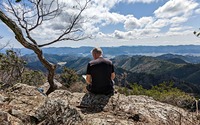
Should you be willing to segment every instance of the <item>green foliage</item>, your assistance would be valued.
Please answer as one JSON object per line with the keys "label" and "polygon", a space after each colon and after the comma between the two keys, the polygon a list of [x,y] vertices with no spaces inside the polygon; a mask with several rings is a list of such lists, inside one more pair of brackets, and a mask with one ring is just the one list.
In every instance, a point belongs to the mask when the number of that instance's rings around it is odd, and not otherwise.
{"label": "green foliage", "polygon": [[63,84],[65,85],[63,86],[70,87],[70,85],[80,80],[79,76],[77,75],[75,71],[66,67],[64,67],[62,72],[59,76],[59,77],[58,81],[62,83]]}
{"label": "green foliage", "polygon": [[191,96],[180,90],[176,88],[173,88],[173,83],[171,82],[169,83],[164,83],[160,84],[157,86],[152,87],[152,89],[151,89],[147,91],[146,90],[146,95],[150,96],[159,101],[165,102],[168,103],[179,106],[180,107],[187,107],[193,102],[194,98],[194,97]]}
{"label": "green foliage", "polygon": [[44,74],[38,71],[35,71],[29,70],[25,68],[26,62],[21,58],[20,58],[18,54],[12,50],[8,50],[7,49],[6,54],[0,54],[0,88],[6,88],[15,84],[19,82],[22,83],[32,85],[36,85],[43,84],[45,80],[44,75]]}
{"label": "green foliage", "polygon": [[66,67],[64,67],[61,74],[57,74],[56,77],[57,80],[64,85],[67,89],[68,90],[71,92],[86,92],[86,84],[83,83],[84,79],[80,76],[73,70]]}
{"label": "green foliage", "polygon": [[21,83],[24,83],[25,84],[37,86],[43,84],[46,80],[46,79],[45,75],[41,72],[39,71],[27,70],[22,74]]}
{"label": "green foliage", "polygon": [[142,95],[140,94],[145,93],[145,90],[142,86],[135,83],[136,84],[132,84],[131,87],[133,90],[129,93],[132,95]]}
{"label": "green foliage", "polygon": [[187,108],[193,103],[194,99],[195,98],[182,91],[178,89],[173,87],[174,86],[173,82],[169,82],[169,83],[164,82],[156,86],[154,86],[150,89],[149,90],[145,89],[140,85],[136,84],[136,83],[131,85],[131,88],[133,89],[124,88],[120,87],[118,90],[120,94],[121,93],[127,95],[144,95],[152,97],[156,100],[159,101],[167,103],[178,106],[183,108]]}
{"label": "green foliage", "polygon": [[7,49],[6,54],[0,54],[0,77],[2,78],[0,78],[3,83],[7,83],[16,82],[22,80],[20,79],[22,75],[22,74],[24,71],[26,62],[20,58],[19,57],[17,53],[12,50],[8,50]]}
{"label": "green foliage", "polygon": [[[132,95],[132,94],[130,94],[131,91],[128,88],[125,87],[120,87],[118,88],[118,92],[125,95],[128,96],[128,95]],[[134,95],[134,94],[133,94]]]}

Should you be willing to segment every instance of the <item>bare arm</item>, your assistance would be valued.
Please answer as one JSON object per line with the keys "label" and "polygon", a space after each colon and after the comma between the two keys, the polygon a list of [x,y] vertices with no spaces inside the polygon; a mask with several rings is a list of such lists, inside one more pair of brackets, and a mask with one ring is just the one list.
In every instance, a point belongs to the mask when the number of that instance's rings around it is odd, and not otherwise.
{"label": "bare arm", "polygon": [[86,82],[89,84],[91,84],[91,75],[86,75]]}
{"label": "bare arm", "polygon": [[111,75],[111,79],[112,81],[115,77],[115,75],[114,71]]}

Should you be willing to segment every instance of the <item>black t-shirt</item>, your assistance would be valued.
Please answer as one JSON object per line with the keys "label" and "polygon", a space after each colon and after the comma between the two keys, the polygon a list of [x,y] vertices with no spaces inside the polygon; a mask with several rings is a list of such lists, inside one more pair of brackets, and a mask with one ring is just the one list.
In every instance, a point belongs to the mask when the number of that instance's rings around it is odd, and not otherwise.
{"label": "black t-shirt", "polygon": [[91,91],[94,93],[101,94],[106,93],[112,91],[113,91],[113,83],[111,79],[111,75],[114,71],[114,67],[111,61],[107,59],[100,57],[98,59],[90,61],[88,64],[87,69],[87,75],[91,75],[92,79]]}

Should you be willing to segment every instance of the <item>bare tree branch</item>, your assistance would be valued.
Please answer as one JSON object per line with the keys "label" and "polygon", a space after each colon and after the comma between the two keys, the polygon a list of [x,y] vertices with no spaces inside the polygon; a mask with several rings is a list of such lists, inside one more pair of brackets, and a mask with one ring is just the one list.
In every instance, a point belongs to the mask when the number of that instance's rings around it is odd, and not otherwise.
{"label": "bare tree branch", "polygon": [[[15,35],[16,40],[20,43],[26,48],[33,50],[37,55],[42,64],[43,64],[48,71],[48,81],[50,85],[50,87],[46,93],[47,95],[51,93],[51,92],[55,90],[54,79],[53,81],[56,67],[56,65],[51,63],[47,60],[44,58],[42,50],[39,48],[41,47],[49,45],[55,43],[59,41],[68,40],[78,41],[79,40],[85,39],[83,30],[80,26],[81,20],[82,19],[81,15],[82,13],[86,8],[88,4],[91,0],[84,0],[86,1],[84,5],[82,7],[80,3],[76,4],[79,5],[72,9],[78,9],[79,11],[74,15],[70,15],[69,20],[70,18],[70,22],[66,22],[69,24],[61,34],[55,39],[51,41],[44,44],[39,44],[37,40],[32,36],[31,31],[32,31],[40,26],[45,22],[43,21],[49,21],[59,16],[61,13],[64,6],[59,3],[58,0],[45,1],[43,0],[29,0],[23,1],[19,0],[17,5],[13,2],[11,1],[13,0],[7,0],[7,2],[9,6],[4,7],[4,11],[5,10],[11,14],[18,20],[15,21],[19,24],[17,25],[14,21],[14,19],[9,18],[0,7],[0,20],[10,28]],[[19,3],[21,5],[17,6]]]}
{"label": "bare tree branch", "polygon": [[43,47],[57,42],[65,40],[70,40],[77,41],[82,40],[87,38],[89,37],[84,37],[80,38],[80,36],[74,38],[68,37],[64,37],[67,35],[71,33],[78,32],[78,31],[82,32],[81,31],[80,29],[72,30],[76,25],[78,25],[81,18],[82,11],[83,12],[86,8],[87,6],[90,1],[91,0],[88,0],[82,8],[80,4],[79,4],[81,8],[79,13],[72,18],[74,19],[72,19],[70,24],[72,24],[62,33],[64,34],[62,34],[56,39],[50,42],[43,44],[37,46],[42,47]]}
{"label": "bare tree branch", "polygon": [[[22,9],[18,7],[16,8],[13,7],[13,2],[12,4],[11,0],[8,0],[8,2],[9,6],[11,7],[6,9],[13,14],[16,18],[20,26],[25,30],[27,37],[30,41],[36,45],[37,45],[37,42],[31,37],[30,32],[31,31],[36,28],[44,22],[42,21],[47,21],[52,19],[58,16],[60,13],[61,11],[59,10],[63,8],[59,6],[58,0],[52,0],[48,6],[47,4],[45,5],[43,4],[43,0],[28,0],[29,2],[33,4],[34,7],[31,9],[25,11],[22,7]],[[31,23],[33,24],[28,23],[28,18],[36,18],[35,24]],[[31,12],[35,12],[36,14],[33,15],[28,17],[26,15]],[[54,3],[56,3],[56,8],[52,10],[51,9],[51,8]],[[21,14],[17,11],[21,10]],[[19,16],[21,15],[22,17]]]}
{"label": "bare tree branch", "polygon": [[25,39],[21,30],[14,21],[13,21],[9,18],[0,10],[0,19],[12,30],[15,35],[15,37],[18,41],[19,42],[26,48],[33,50],[37,55],[42,64],[46,67],[49,72],[48,77],[48,79],[50,86],[49,90],[47,94],[48,94],[55,90],[55,86],[53,80],[56,67],[57,66],[49,62],[44,58],[42,50],[36,45],[30,43]]}
{"label": "bare tree branch", "polygon": [[195,31],[193,32],[195,36],[200,37],[200,32]]}
{"label": "bare tree branch", "polygon": [[[24,15],[25,17],[25,13],[28,13],[26,12],[22,13],[22,19],[19,17],[11,2],[12,1],[8,0],[8,2],[15,17],[16,17],[19,24],[26,32],[27,36],[28,39],[29,37],[30,41],[32,41],[36,46],[37,44],[37,42],[31,37],[29,32],[28,29],[27,22],[23,19],[25,19]],[[21,21],[23,21],[25,25],[23,25]]]}

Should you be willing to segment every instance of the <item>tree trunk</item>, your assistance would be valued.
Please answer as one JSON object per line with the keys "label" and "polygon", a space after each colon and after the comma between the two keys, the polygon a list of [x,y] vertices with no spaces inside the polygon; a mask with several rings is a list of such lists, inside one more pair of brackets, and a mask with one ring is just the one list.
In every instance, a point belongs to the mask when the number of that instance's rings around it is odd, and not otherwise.
{"label": "tree trunk", "polygon": [[54,78],[56,67],[57,66],[47,61],[44,57],[42,53],[42,50],[41,50],[37,47],[39,50],[36,50],[36,52],[33,48],[32,50],[34,50],[34,51],[37,55],[40,61],[43,65],[48,71],[48,78],[47,76],[49,84],[50,85],[48,91],[47,89],[46,95],[48,95],[55,90],[56,90],[56,87],[54,83]]}
{"label": "tree trunk", "polygon": [[48,95],[52,92],[56,90],[57,86],[55,86],[54,81],[54,77],[55,69],[57,68],[54,68],[48,71],[48,81],[50,85],[48,91],[47,89],[46,95]]}
{"label": "tree trunk", "polygon": [[54,76],[56,67],[57,66],[49,62],[44,58],[42,50],[39,48],[37,44],[33,44],[28,42],[23,35],[22,31],[21,30],[14,21],[13,21],[5,15],[2,11],[1,9],[0,11],[0,20],[9,27],[15,35],[15,37],[17,40],[17,41],[21,43],[25,48],[33,50],[37,55],[37,57],[38,57],[40,61],[43,65],[48,71],[48,81],[50,85],[50,86],[47,92],[45,93],[48,95],[56,89],[56,86],[54,84]]}

